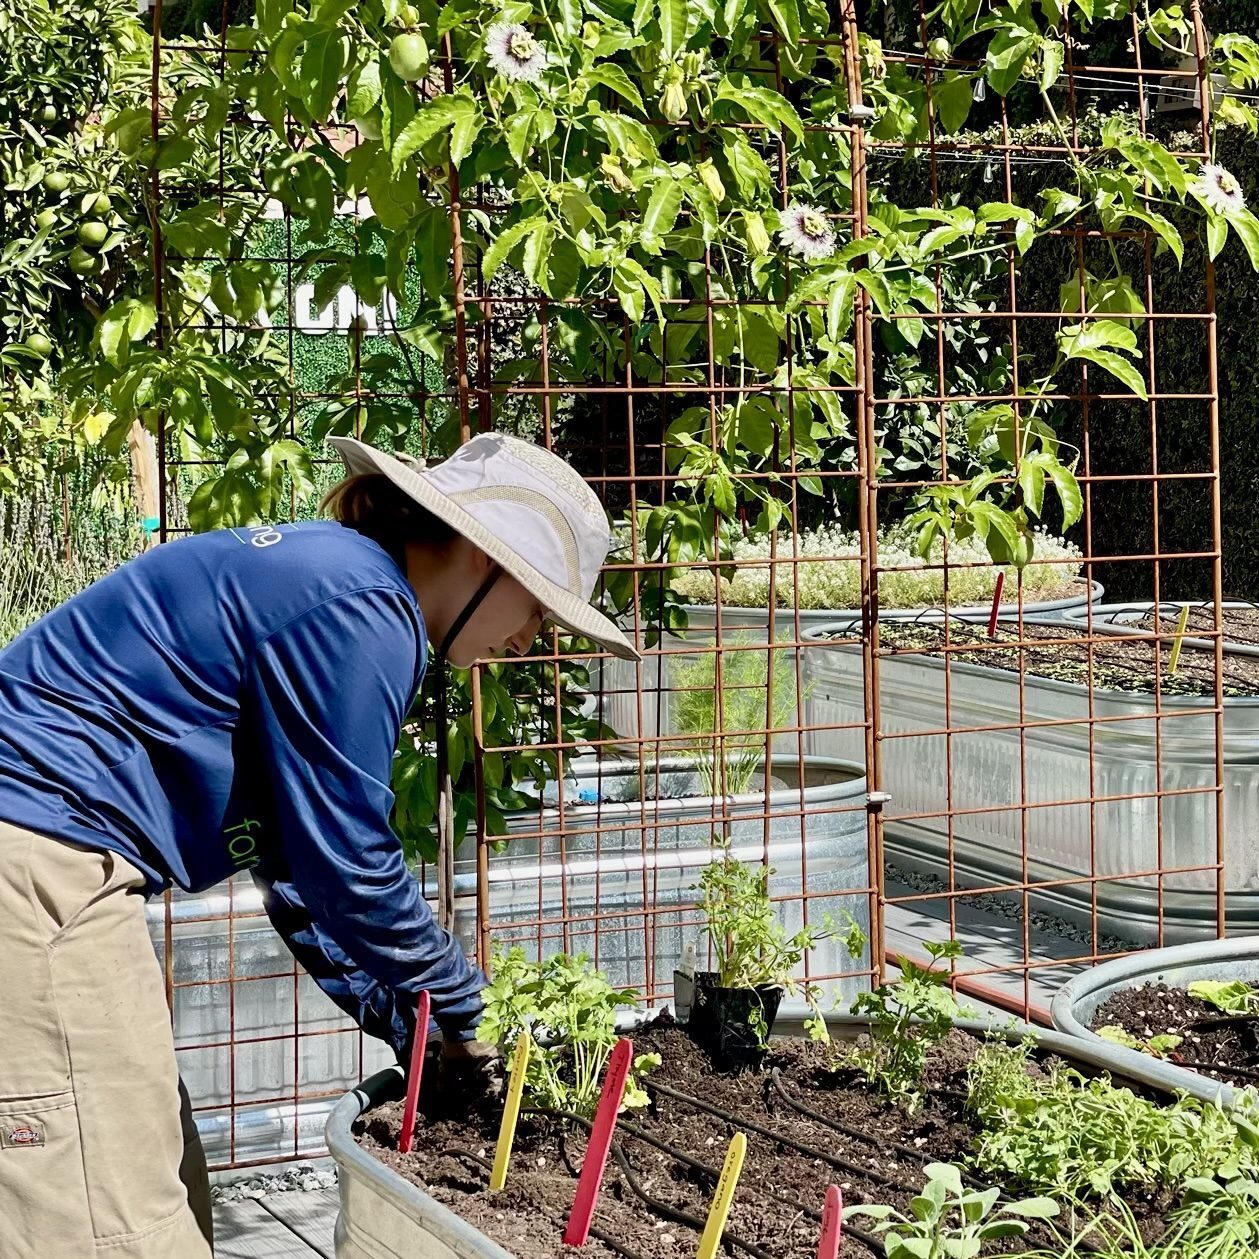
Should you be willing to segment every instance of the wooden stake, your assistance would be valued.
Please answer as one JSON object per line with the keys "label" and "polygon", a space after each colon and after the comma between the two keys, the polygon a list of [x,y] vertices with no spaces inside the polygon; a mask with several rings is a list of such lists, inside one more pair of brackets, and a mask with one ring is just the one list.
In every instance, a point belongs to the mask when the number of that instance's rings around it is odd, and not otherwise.
{"label": "wooden stake", "polygon": [[1176,633],[1169,661],[1169,676],[1175,676],[1178,670],[1183,642],[1187,627],[1191,607],[1186,603],[1182,608],[1178,618]]}
{"label": "wooden stake", "polygon": [[714,1259],[719,1244],[728,1218],[746,1152],[747,1143],[745,1134],[739,1132],[732,1138],[724,1163],[697,1254],[697,1259]]}
{"label": "wooden stake", "polygon": [[519,1034],[513,1054],[503,1116],[499,1132],[490,1184],[490,1190],[498,1192],[505,1186],[512,1147],[519,1116],[532,1040],[530,1032],[526,1029]]}
{"label": "wooden stake", "polygon": [[409,1153],[412,1147],[420,1084],[426,1048],[430,1017],[431,999],[426,989],[420,993],[417,1007],[416,1026],[410,1058],[399,1148],[402,1153]]}
{"label": "wooden stake", "polygon": [[632,1061],[632,1042],[625,1037],[617,1043],[610,1057],[584,1161],[578,1180],[574,1202],[563,1238],[564,1245],[581,1247],[586,1244],[603,1175],[607,1161],[626,1082]]}
{"label": "wooden stake", "polygon": [[826,1193],[818,1252],[818,1259],[838,1259],[842,1233],[842,1195],[838,1185],[830,1184]]}
{"label": "wooden stake", "polygon": [[995,637],[1003,591],[1005,575],[1004,568],[998,572],[996,580],[988,624],[988,635],[990,639]]}

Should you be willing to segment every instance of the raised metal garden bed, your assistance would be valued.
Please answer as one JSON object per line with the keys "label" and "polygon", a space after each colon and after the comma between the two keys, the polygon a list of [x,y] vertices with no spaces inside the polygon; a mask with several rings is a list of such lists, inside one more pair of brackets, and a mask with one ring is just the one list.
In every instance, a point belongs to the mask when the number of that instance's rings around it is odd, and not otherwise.
{"label": "raised metal garden bed", "polygon": [[[1124,603],[1093,603],[1091,610],[1092,632],[1118,636],[1151,638],[1154,633],[1137,625],[1157,607],[1152,601],[1135,601]],[[1214,603],[1201,601],[1162,601],[1157,606],[1162,635],[1174,634],[1177,620],[1183,608],[1212,610]],[[1090,608],[1081,606],[1065,609],[1055,618],[1077,626],[1090,625]],[[1232,642],[1225,636],[1225,652],[1243,655],[1259,655],[1259,645],[1246,642]],[[1198,637],[1189,631],[1182,640],[1185,646],[1208,650],[1214,647],[1213,639]],[[1254,611],[1255,604],[1239,601],[1224,601],[1221,605],[1222,610]]]}
{"label": "raised metal garden bed", "polygon": [[[688,667],[703,659],[695,650],[716,643],[717,609],[714,605],[687,606],[688,628],[680,633],[662,635],[659,643],[641,664],[642,691],[641,704],[637,689],[638,666],[616,658],[602,661],[602,697],[598,696],[600,672],[592,673],[591,689],[601,718],[621,737],[651,739],[678,733],[677,695]],[[724,646],[768,643],[768,609],[721,606],[721,639]],[[1048,620],[1102,599],[1103,586],[1093,581],[1088,590],[1060,600],[1023,603],[1024,619]],[[842,609],[800,610],[799,615],[800,634],[861,613]],[[790,641],[796,638],[796,611],[780,607],[775,614],[775,638]],[[964,605],[948,610],[953,618],[975,622],[988,618],[991,606]],[[796,749],[796,734],[778,735],[775,746],[787,750]],[[780,725],[797,726],[798,706],[791,706]],[[1019,604],[1006,602],[999,607],[1003,616],[1018,617]],[[941,611],[926,609],[911,615],[942,615]],[[775,653],[788,661],[786,653]],[[784,671],[793,676],[794,667]],[[883,613],[884,617],[903,614]]]}
{"label": "raised metal garden bed", "polygon": [[1055,993],[1050,1010],[1056,1029],[1113,1055],[1117,1070],[1130,1070],[1138,1064],[1164,1088],[1182,1090],[1204,1100],[1219,1099],[1228,1105],[1237,1099],[1236,1089],[1193,1070],[1103,1040],[1091,1029],[1096,1011],[1118,992],[1158,983],[1181,989],[1198,980],[1259,982],[1259,938],[1245,937],[1191,943],[1128,955],[1085,970]]}
{"label": "raised metal garden bed", "polygon": [[[646,978],[667,990],[687,939],[697,935],[694,883],[713,858],[713,834],[726,834],[736,859],[760,863],[766,851],[765,815],[769,813],[768,852],[781,921],[792,932],[802,924],[802,906],[807,891],[812,919],[846,910],[869,932],[869,897],[851,891],[869,886],[866,785],[861,763],[816,756],[805,757],[802,789],[796,756],[773,760],[772,775],[784,785],[764,795],[764,762],[756,768],[749,791],[723,799],[706,794],[693,762],[676,758],[639,764],[580,758],[570,762],[563,807],[511,816],[506,849],[490,856],[488,875],[490,928],[497,943],[522,945],[531,953],[588,952],[615,985],[643,988]],[[456,862],[456,933],[470,949],[476,937],[476,856],[469,851]],[[810,955],[811,973],[826,976],[860,969],[837,940],[825,940]],[[831,983],[829,990],[848,1003],[865,984],[855,979]]]}
{"label": "raised metal garden bed", "polygon": [[[329,1119],[325,1140],[337,1164],[341,1208],[336,1230],[336,1259],[411,1259],[418,1255],[433,1259],[511,1259],[500,1246],[364,1150],[354,1138],[353,1125],[365,1113],[402,1095],[404,1075],[396,1066],[376,1074],[338,1102]],[[995,1025],[963,1019],[955,1026],[978,1035],[993,1033],[1013,1044],[1030,1035],[1041,1050],[1051,1052],[1089,1072],[1109,1072],[1118,1082],[1146,1087],[1170,1099],[1171,1089],[1150,1069],[1151,1061],[1135,1054],[1121,1060],[1105,1042],[1095,1043],[1024,1025]],[[868,1021],[847,1016],[827,1019],[833,1036],[851,1040],[868,1028]],[[785,1010],[776,1022],[777,1035],[803,1035],[803,1010]]]}
{"label": "raised metal garden bed", "polygon": [[[1017,673],[954,659],[949,667],[947,706],[945,660],[925,655],[886,656],[879,659],[884,782],[895,803],[886,813],[886,848],[899,864],[940,877],[953,865],[959,884],[974,886],[1097,877],[1096,894],[1100,929],[1143,943],[1157,939],[1159,878],[1134,872],[1208,865],[1215,861],[1216,730],[1212,699],[1176,695],[1162,699],[1162,709],[1183,715],[1158,717],[1155,696],[1122,691],[1090,690],[1081,684],[1026,676],[1021,710]],[[1225,875],[1229,921],[1244,931],[1259,925],[1259,698],[1224,700]],[[861,756],[864,743],[863,667],[859,647],[826,641],[855,631],[851,620],[809,631],[804,661],[809,752],[831,756]],[[1215,871],[1162,875],[1164,939],[1178,941],[1216,934]],[[1032,904],[1089,925],[1093,885],[1083,882],[1034,890]],[[917,731],[1002,726],[1011,728],[931,736]],[[1026,808],[1027,868],[1022,864],[1023,802]],[[1102,719],[1090,740],[1089,716]]]}

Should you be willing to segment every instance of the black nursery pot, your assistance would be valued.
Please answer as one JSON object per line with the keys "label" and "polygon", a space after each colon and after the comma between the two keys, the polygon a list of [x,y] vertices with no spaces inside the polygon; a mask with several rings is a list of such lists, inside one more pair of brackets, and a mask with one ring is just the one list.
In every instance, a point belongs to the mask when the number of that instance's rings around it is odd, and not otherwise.
{"label": "black nursery pot", "polygon": [[772,1029],[784,991],[777,985],[765,985],[754,988],[724,988],[717,985],[715,972],[696,972],[687,1029],[691,1037],[705,1049],[717,1067],[737,1071],[759,1066],[765,1056],[767,1047],[762,1038],[767,1039]]}

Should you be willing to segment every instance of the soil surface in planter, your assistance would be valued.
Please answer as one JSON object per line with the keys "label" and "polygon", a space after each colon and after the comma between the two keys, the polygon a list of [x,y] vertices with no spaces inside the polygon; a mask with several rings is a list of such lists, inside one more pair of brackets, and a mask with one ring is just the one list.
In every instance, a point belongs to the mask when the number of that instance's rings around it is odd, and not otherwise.
{"label": "soil surface in planter", "polygon": [[[1020,633],[1017,625],[1000,624],[994,638],[988,638],[987,627],[957,622],[949,623],[947,650],[944,625],[925,623],[881,625],[879,647],[890,655],[949,656],[954,662],[1017,672],[1023,667],[1027,675],[1088,686],[1090,682],[1090,643],[1069,640],[1087,637],[1086,626],[1075,629],[1024,622],[1020,647]],[[1109,690],[1153,694],[1157,686],[1163,695],[1214,696],[1215,687],[1215,652],[1184,646],[1176,675],[1170,673],[1171,640],[1156,644],[1145,639],[1096,635],[1091,644],[1091,682],[1094,692]],[[1259,657],[1225,655],[1223,671],[1224,694],[1228,697],[1259,697]]]}
{"label": "soil surface in planter", "polygon": [[1168,1034],[1182,1037],[1182,1043],[1166,1055],[1167,1059],[1240,1087],[1259,1083],[1259,1016],[1230,1016],[1209,1002],[1189,994],[1186,990],[1159,983],[1122,990],[1108,999],[1093,1015],[1092,1028],[1118,1026],[1144,1042],[1153,1036]]}
{"label": "soil surface in planter", "polygon": [[[903,1212],[924,1182],[923,1165],[931,1161],[964,1162],[978,1134],[964,1113],[965,1069],[981,1042],[956,1030],[930,1057],[925,1105],[911,1116],[885,1102],[836,1060],[836,1048],[803,1041],[775,1042],[762,1072],[735,1076],[716,1074],[703,1053],[677,1027],[659,1026],[634,1036],[635,1052],[659,1052],[664,1062],[644,1080],[654,1100],[648,1109],[623,1115],[617,1128],[620,1158],[610,1159],[594,1221],[604,1240],[593,1240],[581,1255],[625,1255],[651,1259],[687,1259],[694,1254],[720,1167],[734,1131],[745,1131],[749,1148],[726,1233],[725,1254],[740,1259],[815,1259],[824,1194],[830,1182],[840,1184],[846,1203],[890,1203]],[[585,1129],[547,1116],[522,1117],[506,1191],[491,1195],[487,1187],[498,1121],[494,1115],[463,1120],[421,1118],[411,1155],[397,1153],[401,1102],[364,1115],[354,1130],[369,1154],[418,1185],[521,1259],[544,1259],[573,1253],[560,1239],[585,1150]],[[1158,1233],[1164,1205],[1131,1192],[1128,1202],[1147,1231]],[[1016,1254],[1052,1244],[1048,1232],[1033,1231],[1027,1237],[994,1243],[993,1254]],[[862,1241],[855,1229],[845,1229],[844,1259],[866,1259],[883,1251]],[[792,1108],[787,1098],[817,1113],[815,1119]]]}
{"label": "soil surface in planter", "polygon": [[[1259,607],[1223,608],[1222,624],[1224,640],[1227,644],[1259,647]],[[1186,632],[1189,636],[1203,637],[1215,633],[1215,616],[1213,606],[1203,607],[1191,607]],[[1147,631],[1174,633],[1178,616],[1165,611],[1160,618],[1151,611],[1138,619],[1130,622],[1115,621],[1115,625],[1125,624]]]}

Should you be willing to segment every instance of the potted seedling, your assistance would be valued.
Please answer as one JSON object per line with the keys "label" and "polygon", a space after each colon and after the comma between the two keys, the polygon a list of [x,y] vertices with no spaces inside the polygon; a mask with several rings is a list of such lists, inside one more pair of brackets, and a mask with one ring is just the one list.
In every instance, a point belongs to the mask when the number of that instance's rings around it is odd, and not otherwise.
{"label": "potted seedling", "polygon": [[[779,921],[769,893],[770,866],[743,864],[721,846],[720,855],[702,873],[697,886],[715,968],[676,979],[691,986],[688,1031],[720,1067],[738,1071],[761,1065],[780,1004],[785,994],[801,995],[815,1015],[810,1027],[815,1035],[826,1036],[818,1002],[820,989],[795,975],[807,952],[824,937],[839,930],[828,917],[819,928],[808,924],[791,933]],[[845,943],[851,958],[861,957],[866,941],[864,930],[847,914]]]}

